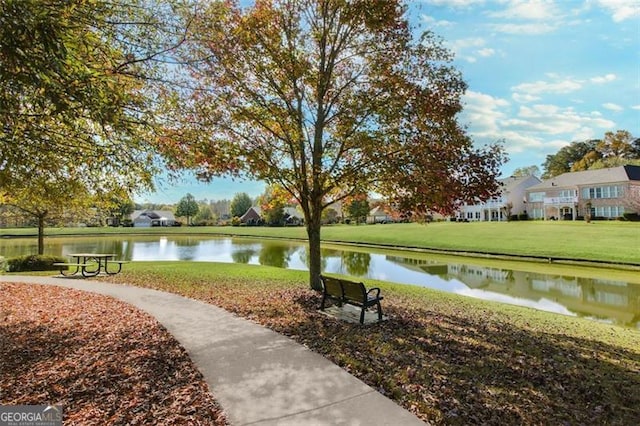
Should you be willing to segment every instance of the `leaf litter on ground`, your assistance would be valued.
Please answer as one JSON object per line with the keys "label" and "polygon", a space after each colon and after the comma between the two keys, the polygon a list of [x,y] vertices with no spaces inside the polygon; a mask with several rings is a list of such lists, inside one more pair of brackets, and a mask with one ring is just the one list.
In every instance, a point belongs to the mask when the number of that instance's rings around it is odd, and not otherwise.
{"label": "leaf litter on ground", "polygon": [[63,405],[64,425],[128,425],[132,424],[177,425],[227,425],[227,420],[222,409],[215,400],[201,374],[195,367],[184,349],[154,318],[127,304],[106,296],[53,286],[0,283],[0,405]]}

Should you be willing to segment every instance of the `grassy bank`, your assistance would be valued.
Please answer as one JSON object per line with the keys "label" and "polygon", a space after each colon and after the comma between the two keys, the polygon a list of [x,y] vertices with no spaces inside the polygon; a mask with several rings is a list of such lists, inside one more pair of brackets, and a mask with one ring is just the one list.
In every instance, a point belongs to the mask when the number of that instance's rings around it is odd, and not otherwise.
{"label": "grassy bank", "polygon": [[[396,247],[476,252],[524,256],[538,256],[554,258],[570,258],[611,262],[624,262],[640,264],[640,224],[628,222],[576,222],[528,221],[501,223],[452,223],[446,222],[429,224],[345,225],[325,226],[322,232],[322,241],[362,243]],[[47,235],[143,234],[189,234],[228,235],[306,239],[305,229],[301,227],[273,228],[266,227],[179,227],[171,228],[47,228]],[[0,229],[0,236],[35,236],[35,229]]]}
{"label": "grassy bank", "polygon": [[372,281],[367,284],[380,286],[385,297],[383,307],[390,320],[383,323],[364,327],[337,321],[318,312],[320,295],[307,289],[305,272],[258,266],[183,262],[134,262],[112,280],[173,292],[214,304],[287,335],[325,356],[425,420],[434,424],[634,424],[640,415],[640,332],[534,310],[462,297],[421,288]]}

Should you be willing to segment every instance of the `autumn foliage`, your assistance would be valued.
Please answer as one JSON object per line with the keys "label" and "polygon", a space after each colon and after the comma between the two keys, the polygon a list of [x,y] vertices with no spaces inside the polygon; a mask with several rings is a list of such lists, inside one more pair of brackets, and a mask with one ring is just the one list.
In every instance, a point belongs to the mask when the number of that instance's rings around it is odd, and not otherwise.
{"label": "autumn foliage", "polygon": [[499,145],[477,150],[457,119],[466,85],[458,71],[449,64],[453,56],[430,31],[416,37],[409,25],[404,2],[397,0],[261,0],[246,8],[235,2],[210,2],[194,15],[184,48],[184,62],[189,64],[188,76],[173,100],[175,108],[164,150],[175,166],[194,169],[203,179],[221,175],[245,175],[285,189],[295,199],[303,213],[310,246],[310,284],[319,289],[320,257],[320,234],[323,210],[349,196],[374,190],[388,197],[399,209],[423,214],[429,211],[450,211],[458,203],[472,199],[485,199],[497,190],[496,177],[503,158]]}

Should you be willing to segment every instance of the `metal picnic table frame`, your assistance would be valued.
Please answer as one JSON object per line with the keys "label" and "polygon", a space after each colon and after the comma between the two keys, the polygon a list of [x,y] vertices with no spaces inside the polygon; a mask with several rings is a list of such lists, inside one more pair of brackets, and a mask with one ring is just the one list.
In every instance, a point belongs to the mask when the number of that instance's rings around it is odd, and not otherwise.
{"label": "metal picnic table frame", "polygon": [[[127,263],[124,261],[116,261],[112,260],[117,256],[115,254],[103,253],[74,253],[67,255],[75,260],[74,262],[64,263],[56,263],[55,265],[60,266],[60,273],[64,276],[74,276],[81,275],[84,277],[94,277],[103,273],[107,275],[114,275],[121,272],[123,263]],[[118,265],[117,270],[113,269],[110,271],[108,267],[110,263]]]}

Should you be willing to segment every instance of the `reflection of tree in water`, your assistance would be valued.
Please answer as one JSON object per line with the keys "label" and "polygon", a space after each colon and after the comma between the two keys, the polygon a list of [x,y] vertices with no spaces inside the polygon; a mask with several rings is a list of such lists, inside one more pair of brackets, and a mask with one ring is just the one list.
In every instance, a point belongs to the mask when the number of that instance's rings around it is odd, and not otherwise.
{"label": "reflection of tree in water", "polygon": [[[69,240],[70,249],[64,249],[67,244],[62,244],[62,251],[68,253],[99,253],[114,254],[117,259],[124,259],[123,254],[126,239],[118,238],[114,238],[74,239]],[[127,244],[128,247],[131,244]]]}
{"label": "reflection of tree in water", "polygon": [[[299,258],[309,270],[309,252],[307,246],[299,247]],[[326,271],[327,262],[327,258],[331,256],[332,253],[337,252],[334,250],[321,249],[321,271]]]}
{"label": "reflection of tree in water", "polygon": [[251,259],[251,257],[255,255],[255,250],[251,249],[242,249],[244,250],[239,250],[231,252],[231,257],[235,263],[248,264]]}
{"label": "reflection of tree in water", "polygon": [[174,240],[173,239],[174,244],[178,247],[194,247],[199,245],[203,243],[202,239],[187,237],[189,238],[178,238]]}
{"label": "reflection of tree in water", "polygon": [[369,253],[363,253],[346,251],[342,253],[342,261],[349,275],[360,276],[364,276],[368,273],[371,261],[371,257]]}
{"label": "reflection of tree in water", "polygon": [[262,265],[273,266],[283,268],[287,268],[289,263],[290,257],[290,247],[280,244],[276,244],[264,243],[259,255],[259,263]]}

